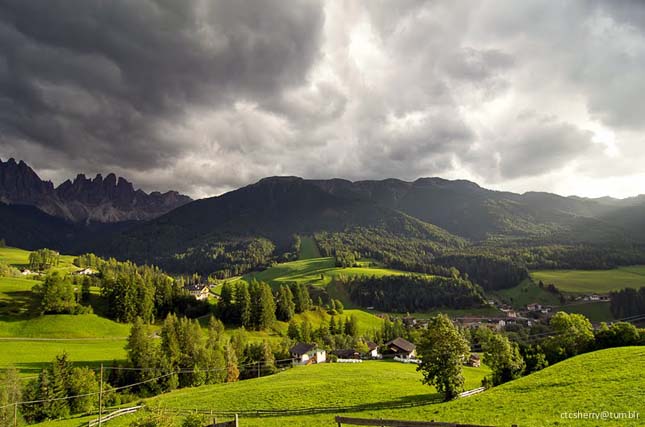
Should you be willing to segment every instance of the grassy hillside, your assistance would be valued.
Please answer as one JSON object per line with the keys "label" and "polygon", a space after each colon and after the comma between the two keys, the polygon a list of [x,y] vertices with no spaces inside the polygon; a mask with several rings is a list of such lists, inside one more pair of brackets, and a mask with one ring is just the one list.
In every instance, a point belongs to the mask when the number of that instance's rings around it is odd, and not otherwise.
{"label": "grassy hillside", "polygon": [[[645,405],[645,382],[639,373],[645,371],[645,347],[628,347],[603,350],[572,358],[541,371],[470,398],[444,404],[403,411],[393,411],[388,415],[396,418],[427,419],[431,417],[436,420],[508,426],[515,423],[523,427],[599,425],[606,426],[641,426]],[[603,412],[640,411],[641,420],[597,421],[566,420],[561,417],[562,412]]]}
{"label": "grassy hillside", "polygon": [[20,277],[18,278],[0,277],[0,320],[5,320],[9,318],[13,319],[26,317],[32,314],[36,309],[34,299],[33,301],[31,290],[33,286],[40,282]]}
{"label": "grassy hillside", "polygon": [[[378,361],[359,364],[325,364],[294,368],[273,376],[227,384],[213,385],[175,391],[146,401],[146,405],[177,409],[200,409],[243,412],[262,410],[300,410],[306,408],[316,408],[323,413],[311,416],[291,416],[258,418],[246,415],[240,417],[240,425],[245,427],[254,426],[282,427],[286,425],[301,426],[333,426],[334,408],[342,407],[345,411],[360,412],[377,408],[394,408],[404,406],[421,405],[439,398],[434,388],[420,384],[421,375],[415,370],[415,365]],[[478,387],[482,379],[489,371],[483,368],[465,368],[467,388]],[[46,423],[53,426],[80,426],[88,417],[76,420]],[[137,415],[121,417],[109,423],[114,426],[127,426]]]}
{"label": "grassy hillside", "polygon": [[130,326],[127,324],[121,324],[93,314],[88,314],[84,315],[47,315],[25,320],[8,321],[0,322],[0,337],[48,338],[103,338],[126,337],[129,333]]}
{"label": "grassy hillside", "polygon": [[27,375],[31,376],[38,373],[42,368],[50,364],[57,355],[66,352],[75,364],[82,365],[98,366],[100,362],[110,364],[115,360],[124,360],[126,356],[125,345],[127,340],[110,338],[100,339],[57,339],[43,341],[36,339],[26,340],[7,338],[0,338],[0,345],[3,349],[0,353],[0,367],[6,367],[11,366],[17,368],[23,376]]}
{"label": "grassy hillside", "polygon": [[[30,251],[11,247],[0,247],[0,262],[15,266],[17,268],[27,268],[29,264],[29,259]],[[74,256],[68,255],[60,255],[59,264],[51,270],[72,271],[79,269],[73,265]]]}
{"label": "grassy hillside", "polygon": [[590,302],[578,304],[574,304],[561,307],[559,310],[571,313],[577,313],[582,314],[588,318],[591,322],[607,322],[612,321],[614,317],[610,309],[610,302],[599,302]]}
{"label": "grassy hillside", "polygon": [[32,375],[51,362],[56,355],[66,352],[75,363],[95,365],[102,361],[107,362],[124,359],[126,355],[124,348],[129,331],[130,325],[117,323],[95,315],[48,315],[29,319],[0,321],[0,367],[13,366],[19,369],[22,375]]}
{"label": "grassy hillside", "polygon": [[645,286],[645,266],[631,266],[608,270],[551,270],[535,271],[531,273],[532,277],[536,281],[542,280],[545,284],[554,284],[560,291],[575,293],[607,293],[613,290],[617,290],[628,287],[637,288]]}
{"label": "grassy hillside", "polygon": [[315,241],[312,237],[302,236],[301,239],[301,244],[299,256],[299,259],[302,260],[314,258],[320,258],[321,256],[320,252]]}
{"label": "grassy hillside", "polygon": [[[334,426],[333,417],[341,411],[329,408],[344,408],[343,415],[370,418],[390,418],[408,420],[429,420],[502,426],[518,425],[524,427],[599,425],[610,427],[642,426],[642,420],[592,421],[568,420],[560,416],[566,412],[639,411],[642,417],[645,406],[645,390],[642,377],[634,373],[645,371],[645,347],[629,347],[604,350],[572,358],[539,372],[474,396],[447,403],[427,403],[437,397],[432,388],[420,384],[420,376],[413,366],[387,362],[371,362],[355,365],[329,364],[297,368],[269,377],[234,383],[179,390],[146,401],[147,405],[170,409],[200,409],[244,412],[248,411],[317,408],[322,412],[311,415],[288,415],[259,417],[247,413],[240,417],[240,424],[246,427],[275,427],[287,425],[317,427]],[[477,387],[487,368],[465,368],[467,388]],[[80,427],[89,417],[74,420],[46,423],[48,427]],[[136,418],[137,414],[110,421],[112,426],[126,426]]]}
{"label": "grassy hillside", "polygon": [[558,295],[549,292],[545,289],[539,287],[536,283],[529,279],[524,281],[515,287],[494,292],[494,295],[498,296],[505,302],[516,308],[524,308],[527,304],[536,303],[544,305],[560,305],[560,300]]}
{"label": "grassy hillside", "polygon": [[322,286],[329,284],[331,279],[339,275],[352,276],[373,276],[402,275],[411,273],[398,270],[370,266],[370,261],[363,261],[364,267],[352,267],[344,268],[335,266],[335,261],[333,257],[324,257],[322,258],[313,258],[278,264],[261,272],[248,274],[244,276],[245,280],[249,281],[253,278],[266,282],[273,286],[278,286],[285,283],[294,283],[296,282]]}

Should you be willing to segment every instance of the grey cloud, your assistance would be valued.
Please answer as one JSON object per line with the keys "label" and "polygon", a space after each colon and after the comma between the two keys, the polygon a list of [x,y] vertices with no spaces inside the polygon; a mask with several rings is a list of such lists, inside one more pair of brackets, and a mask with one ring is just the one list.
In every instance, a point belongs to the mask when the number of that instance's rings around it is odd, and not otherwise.
{"label": "grey cloud", "polygon": [[19,137],[97,164],[150,168],[170,163],[184,152],[185,147],[158,134],[157,129],[167,122],[181,122],[194,107],[227,108],[237,100],[259,100],[279,95],[283,89],[301,84],[316,57],[323,17],[320,5],[311,2],[193,1],[44,1],[2,1],[0,12],[0,104],[5,107],[0,114],[3,144],[8,145]]}
{"label": "grey cloud", "polygon": [[[195,196],[210,195],[254,181],[266,175],[285,174],[321,178],[337,176],[353,179],[396,177],[414,179],[420,176],[463,173],[483,179],[482,184],[513,180],[515,186],[579,163],[584,174],[605,160],[604,145],[593,143],[589,129],[603,126],[615,132],[618,152],[637,154],[643,128],[645,81],[641,71],[645,65],[645,12],[640,2],[581,0],[554,4],[543,0],[501,0],[325,2],[304,1],[113,0],[46,1],[10,0],[0,2],[0,157],[13,156],[25,159],[51,178],[115,171],[147,189],[177,189]],[[617,154],[610,168],[637,168],[638,161],[627,162]]]}
{"label": "grey cloud", "polygon": [[591,140],[592,136],[591,132],[583,131],[568,123],[555,122],[549,119],[543,119],[537,118],[537,120],[526,120],[521,122],[508,132],[505,138],[496,144],[500,175],[504,179],[515,179],[521,177],[539,175],[560,169],[569,164],[578,157],[598,148]]}

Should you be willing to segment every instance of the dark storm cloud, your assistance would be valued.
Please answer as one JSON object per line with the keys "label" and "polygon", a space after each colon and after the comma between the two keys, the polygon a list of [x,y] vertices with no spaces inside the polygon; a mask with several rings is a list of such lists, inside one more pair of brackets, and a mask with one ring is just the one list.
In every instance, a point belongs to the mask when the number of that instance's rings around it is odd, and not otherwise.
{"label": "dark storm cloud", "polygon": [[237,100],[261,100],[275,95],[285,88],[301,83],[316,57],[323,17],[320,5],[308,2],[262,1],[101,1],[97,0],[47,1],[8,0],[0,3],[0,107],[0,127],[5,145],[13,138],[39,144],[91,162],[143,168],[157,166],[178,156],[186,148],[159,135],[159,123],[181,121],[189,109],[203,104],[217,110]]}
{"label": "dark storm cloud", "polygon": [[[115,172],[148,189],[177,189],[197,197],[215,194],[270,175],[297,175],[320,178],[378,179],[388,177],[411,179],[432,175],[474,179],[485,185],[510,185],[516,190],[565,188],[575,193],[579,176],[597,184],[604,176],[629,176],[638,172],[644,128],[645,4],[639,1],[458,0],[449,2],[405,0],[346,1],[73,0],[7,0],[0,2],[0,157],[13,156],[27,160],[47,177],[58,181],[78,173]],[[606,164],[602,176],[593,171],[596,164]]]}

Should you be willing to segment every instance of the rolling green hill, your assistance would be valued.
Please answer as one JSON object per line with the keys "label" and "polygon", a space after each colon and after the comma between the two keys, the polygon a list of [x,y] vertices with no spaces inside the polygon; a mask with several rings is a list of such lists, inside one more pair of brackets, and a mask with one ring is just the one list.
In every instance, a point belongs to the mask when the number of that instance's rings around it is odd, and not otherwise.
{"label": "rolling green hill", "polygon": [[609,270],[550,270],[534,271],[531,274],[535,281],[541,280],[546,284],[553,284],[560,290],[564,292],[579,293],[607,293],[613,290],[619,290],[627,287],[638,288],[645,286],[645,266],[633,266],[629,267],[621,267]]}
{"label": "rolling green hill", "polygon": [[334,258],[330,257],[322,258],[310,258],[296,261],[277,264],[261,272],[255,273],[250,273],[244,276],[244,280],[250,281],[254,278],[260,281],[264,281],[273,286],[278,286],[285,283],[305,283],[318,286],[324,286],[330,283],[331,279],[339,275],[352,276],[373,276],[380,277],[390,275],[403,275],[412,273],[392,269],[370,266],[371,262],[364,260],[365,267],[336,267]]}
{"label": "rolling green hill", "polygon": [[[0,247],[0,262],[19,268],[27,268],[29,265],[29,256],[32,251],[11,247]],[[58,266],[52,268],[52,270],[71,271],[77,270],[79,268],[73,265],[74,256],[61,254]]]}
{"label": "rolling green hill", "polygon": [[[645,349],[640,346],[604,350],[575,357],[528,376],[473,396],[446,403],[427,403],[436,397],[432,388],[420,384],[420,376],[412,366],[388,362],[369,362],[355,365],[325,364],[288,370],[273,376],[234,383],[179,390],[145,401],[148,406],[170,409],[229,411],[242,413],[239,424],[245,427],[275,427],[287,425],[318,427],[334,426],[333,418],[343,407],[343,415],[361,417],[470,423],[508,427],[513,424],[525,427],[600,425],[610,427],[633,427],[642,425],[642,420],[586,421],[562,418],[562,413],[581,412],[616,412],[639,411],[641,416],[645,410],[645,390],[642,377],[636,373],[645,371]],[[321,412],[312,415],[284,414],[278,416],[258,417],[247,412],[261,410],[302,409],[315,407]],[[489,371],[482,368],[465,368],[466,388],[478,387],[481,377]],[[41,426],[64,427],[79,427],[91,418],[86,417],[73,420],[46,423]],[[110,422],[115,427],[126,426],[141,415],[133,414]]]}

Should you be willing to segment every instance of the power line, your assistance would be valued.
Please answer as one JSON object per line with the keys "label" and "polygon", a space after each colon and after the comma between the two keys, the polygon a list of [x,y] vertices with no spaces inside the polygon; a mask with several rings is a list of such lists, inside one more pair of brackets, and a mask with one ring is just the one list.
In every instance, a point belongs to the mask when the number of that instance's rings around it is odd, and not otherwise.
{"label": "power line", "polygon": [[[176,374],[182,374],[199,372],[200,373],[223,371],[227,370],[229,368],[225,367],[223,368],[201,369],[187,369],[170,372],[159,376],[135,383],[113,388],[107,392],[112,392],[130,388],[166,378]],[[17,405],[42,403],[72,399],[91,396],[100,395],[102,392],[92,392],[83,394],[56,398],[36,400],[30,401],[14,402],[8,405],[0,406],[0,409]],[[243,367],[254,367],[263,366],[265,367],[273,365],[267,361],[263,361],[261,362],[257,362],[238,365],[238,368]],[[274,362],[290,361],[293,359],[281,359]],[[117,369],[121,367],[111,367]],[[104,367],[104,369],[111,368],[109,367]],[[156,368],[150,368],[151,370]]]}

